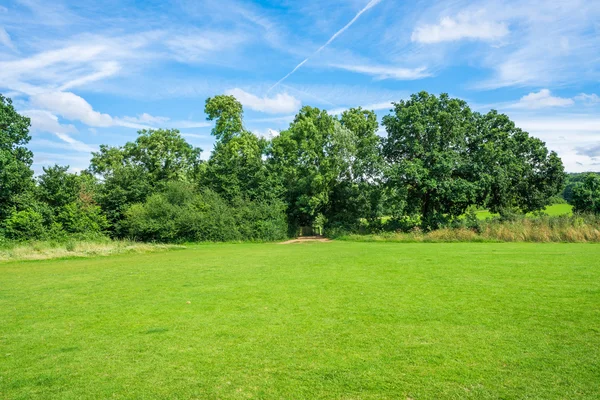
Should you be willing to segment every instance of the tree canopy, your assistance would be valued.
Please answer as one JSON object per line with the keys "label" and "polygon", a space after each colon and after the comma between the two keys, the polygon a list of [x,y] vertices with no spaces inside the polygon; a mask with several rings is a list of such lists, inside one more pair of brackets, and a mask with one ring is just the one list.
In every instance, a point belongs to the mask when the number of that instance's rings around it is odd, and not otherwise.
{"label": "tree canopy", "polygon": [[[556,153],[549,151],[543,142],[517,127],[509,117],[493,110],[485,114],[472,111],[466,102],[443,94],[439,96],[421,92],[394,104],[390,113],[382,118],[380,128],[377,115],[371,110],[352,108],[336,116],[310,106],[303,106],[288,127],[273,137],[261,137],[247,130],[244,124],[243,107],[233,96],[219,95],[206,99],[204,111],[208,120],[213,122],[214,146],[206,162],[200,158],[202,150],[189,144],[177,129],[140,130],[135,140],[119,146],[101,145],[99,151],[92,153],[89,170],[79,173],[70,173],[67,166],[49,166],[34,180],[31,168],[33,155],[26,147],[29,140],[29,121],[15,110],[10,99],[0,97],[0,234],[13,238],[37,238],[52,234],[108,234],[112,236],[165,241],[188,240],[273,240],[288,233],[295,234],[300,226],[318,225],[328,230],[357,231],[363,229],[410,229],[415,227],[430,230],[456,223],[474,206],[505,215],[542,210],[564,186],[565,176],[562,162]],[[599,177],[588,177],[571,189],[576,211],[597,212],[597,186]]]}

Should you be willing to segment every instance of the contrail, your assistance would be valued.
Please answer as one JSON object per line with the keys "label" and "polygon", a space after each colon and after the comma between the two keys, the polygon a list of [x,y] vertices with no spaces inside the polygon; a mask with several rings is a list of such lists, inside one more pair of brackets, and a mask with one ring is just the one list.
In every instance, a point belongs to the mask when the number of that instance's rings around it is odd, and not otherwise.
{"label": "contrail", "polygon": [[311,55],[298,64],[294,69],[272,86],[268,91],[269,92],[290,76],[309,60],[312,57],[319,53],[332,42],[341,34],[346,30],[365,12],[376,5],[382,1],[380,0],[370,0],[368,4],[361,10],[357,13],[353,19],[342,28],[335,33],[327,42],[318,49]]}

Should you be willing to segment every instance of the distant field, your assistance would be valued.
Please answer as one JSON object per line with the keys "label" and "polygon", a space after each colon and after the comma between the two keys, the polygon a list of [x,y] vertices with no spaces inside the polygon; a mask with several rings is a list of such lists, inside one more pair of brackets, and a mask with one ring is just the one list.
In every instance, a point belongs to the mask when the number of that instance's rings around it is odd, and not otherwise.
{"label": "distant field", "polygon": [[0,263],[0,399],[198,398],[243,399],[247,398],[458,399],[536,398],[545,399],[600,398],[600,246],[587,244],[517,244],[499,243],[413,244],[338,242],[293,245],[259,244],[196,245],[184,250],[81,259]]}
{"label": "distant field", "polygon": [[[544,212],[549,215],[552,216],[567,215],[571,215],[573,207],[569,204],[554,204],[545,208]],[[477,217],[480,219],[485,219],[490,218],[496,215],[486,210],[477,211]]]}

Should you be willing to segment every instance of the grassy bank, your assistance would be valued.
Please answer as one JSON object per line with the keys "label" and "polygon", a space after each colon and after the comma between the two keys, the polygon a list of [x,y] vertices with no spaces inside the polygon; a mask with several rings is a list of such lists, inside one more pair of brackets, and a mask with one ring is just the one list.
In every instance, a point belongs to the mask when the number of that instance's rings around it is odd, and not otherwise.
{"label": "grassy bank", "polygon": [[334,242],[291,245],[243,244],[197,245],[178,251],[96,258],[0,263],[0,392],[3,399],[194,398],[331,398],[392,399],[599,398],[600,373],[600,246],[575,244],[480,243],[426,244]]}
{"label": "grassy bank", "polygon": [[368,234],[358,233],[339,234],[332,236],[338,240],[373,242],[378,241],[401,242],[537,242],[596,243],[600,242],[600,216],[588,215],[530,216],[525,217],[521,216],[513,220],[502,220],[498,218],[484,219],[478,218],[474,221],[460,220],[460,224],[456,227],[443,228],[425,233],[416,227],[408,232],[398,231]]}
{"label": "grassy bank", "polygon": [[4,243],[0,248],[0,262],[26,260],[41,260],[70,257],[83,257],[104,256],[128,253],[135,253],[137,254],[177,248],[183,248],[183,246],[166,245],[160,244],[142,243],[130,241],[104,239],[102,240],[81,240],[59,241],[37,241],[21,243],[17,242],[12,242]]}

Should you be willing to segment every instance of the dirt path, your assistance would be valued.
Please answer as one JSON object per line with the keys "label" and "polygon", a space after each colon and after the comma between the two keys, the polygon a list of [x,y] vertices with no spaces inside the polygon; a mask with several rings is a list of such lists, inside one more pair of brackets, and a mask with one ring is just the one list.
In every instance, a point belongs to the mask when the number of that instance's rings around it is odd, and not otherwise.
{"label": "dirt path", "polygon": [[303,236],[305,237],[300,237],[283,242],[279,243],[280,244],[295,244],[299,243],[316,242],[330,242],[331,240],[327,238],[320,236]]}

